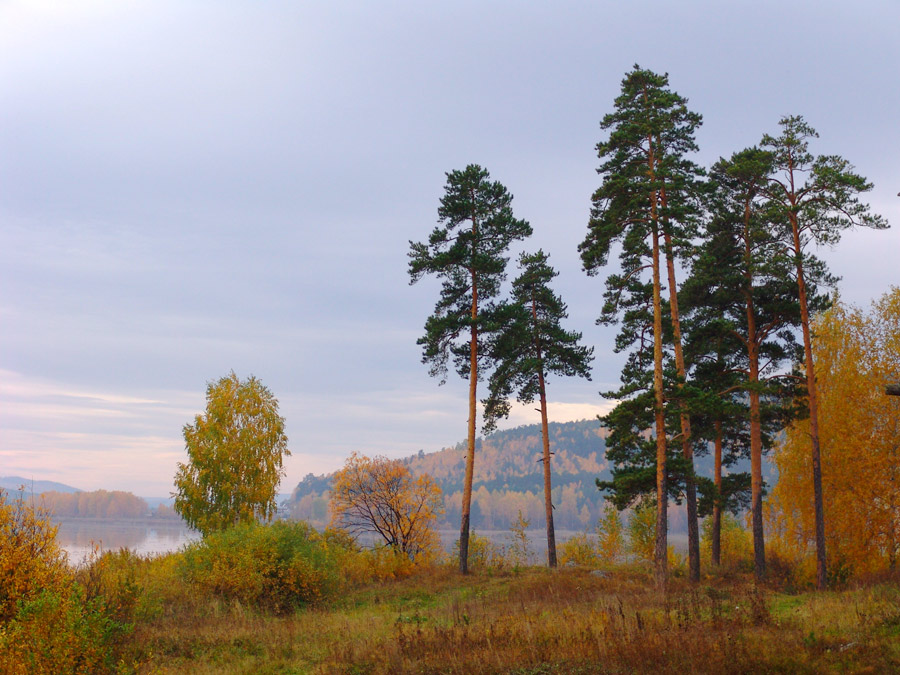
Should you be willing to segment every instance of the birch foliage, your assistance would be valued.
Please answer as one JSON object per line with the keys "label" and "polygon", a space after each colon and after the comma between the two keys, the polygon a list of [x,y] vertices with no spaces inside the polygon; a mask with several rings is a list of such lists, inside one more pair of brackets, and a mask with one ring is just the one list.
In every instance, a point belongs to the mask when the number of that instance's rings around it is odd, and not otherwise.
{"label": "birch foliage", "polygon": [[275,514],[277,488],[284,474],[283,457],[290,455],[284,430],[285,420],[278,413],[278,401],[254,375],[242,381],[233,373],[207,385],[207,411],[183,428],[188,459],[188,463],[179,463],[175,478],[175,509],[190,526],[205,534],[238,524],[271,519]]}

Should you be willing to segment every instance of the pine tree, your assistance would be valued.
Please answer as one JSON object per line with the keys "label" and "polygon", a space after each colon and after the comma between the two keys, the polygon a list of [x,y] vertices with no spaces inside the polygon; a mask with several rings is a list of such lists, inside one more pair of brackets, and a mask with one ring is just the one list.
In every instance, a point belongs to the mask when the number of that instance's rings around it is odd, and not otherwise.
{"label": "pine tree", "polygon": [[[666,263],[669,292],[670,328],[674,350],[675,377],[683,384],[685,377],[675,279],[675,255],[691,234],[696,178],[701,171],[684,156],[695,149],[694,132],[702,119],[687,109],[686,100],[668,89],[668,77],[636,67],[625,76],[614,112],[605,116],[600,126],[611,131],[608,139],[597,146],[603,183],[594,194],[588,235],[579,247],[585,270],[591,275],[607,264],[613,242],[621,242],[620,273],[609,275],[601,323],[612,324],[622,314],[622,328],[617,340],[617,351],[633,347],[642,354],[648,347],[644,337],[648,330],[653,339],[652,384],[636,370],[645,365],[643,355],[632,358],[623,373],[624,386],[617,397],[637,397],[625,407],[631,410],[652,400],[637,393],[652,388],[657,507],[656,572],[658,585],[665,586],[667,574],[667,447],[663,333],[664,329],[661,266]],[[699,579],[699,537],[693,476],[689,417],[677,399],[689,515],[689,547],[692,579]],[[651,270],[651,280],[643,279],[643,272]]]}
{"label": "pine tree", "polygon": [[507,416],[510,408],[509,399],[514,394],[521,403],[531,403],[537,397],[540,403],[543,449],[542,456],[549,567],[557,567],[557,561],[551,492],[551,457],[548,424],[546,378],[549,374],[589,378],[593,349],[580,345],[581,333],[565,331],[560,322],[567,317],[566,305],[548,285],[558,273],[548,264],[547,256],[542,250],[534,254],[523,253],[519,259],[520,274],[512,283],[512,300],[497,317],[501,318],[496,335],[491,341],[490,356],[497,365],[489,381],[490,396],[485,401],[486,430],[493,427],[497,419]]}
{"label": "pine tree", "polygon": [[843,230],[856,226],[884,229],[889,226],[881,216],[871,213],[869,207],[859,201],[857,195],[872,189],[872,184],[855,172],[848,161],[838,156],[813,156],[808,149],[808,140],[819,136],[800,116],[787,116],[780,121],[781,133],[779,137],[763,136],[762,145],[773,153],[773,166],[764,190],[768,205],[777,221],[785,224],[782,240],[792,255],[794,262],[803,338],[806,395],[809,412],[809,427],[813,473],[814,502],[816,529],[817,589],[826,589],[826,552],[818,405],[810,328],[810,308],[805,251],[810,243],[833,245],[838,242]]}
{"label": "pine tree", "polygon": [[[691,310],[690,358],[696,365],[693,379],[698,386],[714,396],[707,403],[714,431],[713,435],[718,461],[725,436],[738,433],[746,418],[751,462],[751,505],[756,576],[761,579],[765,573],[762,498],[762,455],[765,441],[787,421],[790,412],[778,403],[786,397],[789,383],[780,367],[797,353],[793,330],[800,322],[800,311],[791,274],[793,262],[780,241],[778,223],[772,221],[761,196],[772,168],[773,154],[751,147],[715,164],[710,174],[710,211],[703,236],[693,260],[690,277],[685,283],[681,294]],[[828,281],[820,262],[809,258],[808,265],[815,283]],[[716,558],[718,526],[713,527],[713,553]],[[721,520],[721,509],[717,505],[713,512],[717,524]]]}
{"label": "pine tree", "polygon": [[531,235],[531,227],[527,222],[514,218],[511,206],[512,196],[502,184],[490,180],[489,172],[476,165],[469,165],[463,170],[448,173],[444,196],[440,200],[438,225],[425,243],[410,242],[409,269],[412,284],[428,274],[434,274],[442,279],[441,293],[434,312],[425,323],[425,335],[417,341],[423,348],[423,363],[430,365],[430,375],[446,380],[448,362],[452,359],[455,370],[469,381],[469,410],[466,463],[462,503],[459,553],[460,573],[467,574],[469,532],[475,447],[478,366],[484,361],[482,330],[491,313],[505,276],[506,254],[512,242]]}

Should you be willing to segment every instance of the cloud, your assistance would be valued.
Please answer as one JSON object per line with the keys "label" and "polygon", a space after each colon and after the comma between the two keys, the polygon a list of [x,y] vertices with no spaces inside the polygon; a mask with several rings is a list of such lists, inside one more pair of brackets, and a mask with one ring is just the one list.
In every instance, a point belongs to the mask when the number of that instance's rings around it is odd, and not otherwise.
{"label": "cloud", "polygon": [[[565,422],[589,419],[594,419],[598,416],[607,414],[615,405],[615,401],[595,403],[567,402],[548,401],[548,422]],[[508,421],[501,425],[500,428],[508,428],[512,426],[535,424],[540,423],[540,413],[537,404],[523,404],[516,402],[512,407]]]}

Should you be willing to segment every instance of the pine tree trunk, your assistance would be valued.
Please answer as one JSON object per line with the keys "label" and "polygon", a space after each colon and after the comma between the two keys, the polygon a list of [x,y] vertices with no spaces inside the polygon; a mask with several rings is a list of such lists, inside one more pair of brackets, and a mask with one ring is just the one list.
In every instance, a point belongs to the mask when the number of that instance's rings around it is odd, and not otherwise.
{"label": "pine tree trunk", "polygon": [[[544,490],[548,551],[548,564],[551,569],[557,567],[557,556],[553,518],[552,489],[551,480],[550,447],[548,429],[547,402],[545,386],[544,371],[540,341],[535,336],[535,347],[538,364],[538,374],[541,420],[542,430]],[[536,329],[538,321],[535,298],[532,296],[532,315]]]}
{"label": "pine tree trunk", "polygon": [[[476,274],[472,271],[472,290],[470,356],[469,395],[469,411],[465,476],[461,510],[461,523],[459,545],[459,568],[461,573],[465,575],[468,571],[468,552],[471,504],[474,470],[475,441],[477,406],[477,341],[478,291]],[[473,214],[473,232],[477,234],[477,221]]]}
{"label": "pine tree trunk", "polygon": [[662,347],[662,315],[660,285],[660,266],[659,233],[654,219],[653,234],[653,300],[654,322],[654,385],[655,399],[656,467],[657,514],[655,544],[655,573],[657,587],[661,590],[666,590],[667,580],[667,474],[666,459],[667,441],[666,437],[663,380]]}
{"label": "pine tree trunk", "polygon": [[745,291],[747,327],[748,379],[749,386],[751,473],[751,507],[754,550],[754,569],[757,580],[762,580],[765,576],[765,552],[762,501],[762,435],[759,387],[759,336],[757,332],[755,308],[753,298],[753,288],[754,280],[752,260],[752,243],[750,233],[750,221],[751,217],[750,202],[746,200],[744,211],[744,226],[743,237],[744,241]]}
{"label": "pine tree trunk", "polygon": [[721,493],[722,487],[722,457],[723,445],[722,422],[718,419],[714,424],[715,428],[714,449],[714,480],[716,491],[716,497],[713,507],[713,514],[711,550],[712,564],[717,567],[721,565],[721,539],[722,505]]}
{"label": "pine tree trunk", "polygon": [[803,271],[802,252],[798,225],[795,214],[791,212],[791,221],[793,232],[802,331],[803,337],[809,412],[809,428],[811,443],[816,541],[816,586],[818,590],[825,590],[827,586],[826,547],[825,537],[824,508],[820,447],[818,421],[818,406],[815,373],[811,343],[810,321],[805,281]]}
{"label": "pine tree trunk", "polygon": [[[656,478],[657,512],[654,555],[656,584],[660,590],[666,591],[668,573],[667,518],[667,441],[665,423],[665,408],[663,372],[662,327],[660,252],[660,241],[657,188],[653,185],[649,193],[651,217],[653,296],[654,371],[656,453]],[[648,176],[653,184],[656,180],[656,161],[652,135],[647,137],[648,143]],[[644,95],[645,103],[647,98],[645,88]]]}
{"label": "pine tree trunk", "polygon": [[[760,395],[756,386],[759,381],[759,366],[758,347],[753,336],[756,328],[750,333],[751,339],[749,353],[749,383],[751,387],[749,393],[750,415],[751,482],[751,502],[752,526],[754,549],[754,567],[757,580],[762,580],[765,576],[765,555],[762,500],[762,438],[760,412]],[[748,314],[753,311],[748,309]]]}
{"label": "pine tree trunk", "polygon": [[[698,512],[692,446],[690,438],[691,434],[690,416],[683,410],[680,415],[682,442],[682,453],[688,465],[688,472],[685,477],[689,564],[689,579],[693,582],[700,582],[700,552]],[[677,373],[682,382],[686,382],[686,369],[683,355],[682,340],[674,263],[674,254],[668,225],[663,227],[670,301],[670,310],[673,328],[673,342]],[[663,207],[667,206],[664,189],[661,194]],[[678,384],[680,389],[684,384]]]}
{"label": "pine tree trunk", "polygon": [[540,399],[543,446],[543,457],[544,489],[548,550],[548,565],[552,568],[557,567],[557,556],[553,518],[553,508],[551,492],[551,480],[550,449],[548,429],[547,403],[543,373],[539,371]]}

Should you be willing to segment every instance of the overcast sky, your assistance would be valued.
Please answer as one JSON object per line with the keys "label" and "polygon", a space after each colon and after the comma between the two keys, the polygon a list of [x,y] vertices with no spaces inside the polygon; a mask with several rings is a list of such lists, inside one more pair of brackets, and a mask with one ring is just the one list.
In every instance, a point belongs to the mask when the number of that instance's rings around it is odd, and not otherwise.
{"label": "overcast sky", "polygon": [[[452,378],[444,388],[429,378],[416,343],[438,295],[436,280],[408,286],[407,242],[424,239],[434,226],[446,172],[478,162],[514,194],[513,210],[535,228],[527,249],[543,247],[560,273],[556,287],[570,306],[569,326],[583,331],[596,356],[593,382],[550,381],[551,417],[560,420],[592,417],[604,404],[596,392],[616,386],[621,360],[611,353],[614,330],[596,328],[604,281],[582,273],[576,247],[586,234],[602,115],[610,111],[624,74],[633,64],[670,74],[670,84],[704,117],[696,160],[705,166],[776,131],[780,116],[800,113],[821,133],[813,152],[843,155],[876,186],[865,199],[894,225],[888,232],[852,231],[825,256],[840,277],[843,298],[864,305],[900,282],[900,39],[900,2],[787,2],[441,2],[20,2],[0,0],[0,474],[57,480],[85,489],[126,489],[145,496],[168,495],[177,462],[186,460],[181,428],[205,407],[205,384],[230,372],[258,376],[279,399],[293,453],[281,491],[289,491],[306,473],[332,471],[353,451],[399,456],[438,449],[465,438],[466,383]],[[519,409],[510,426],[534,420]]]}

